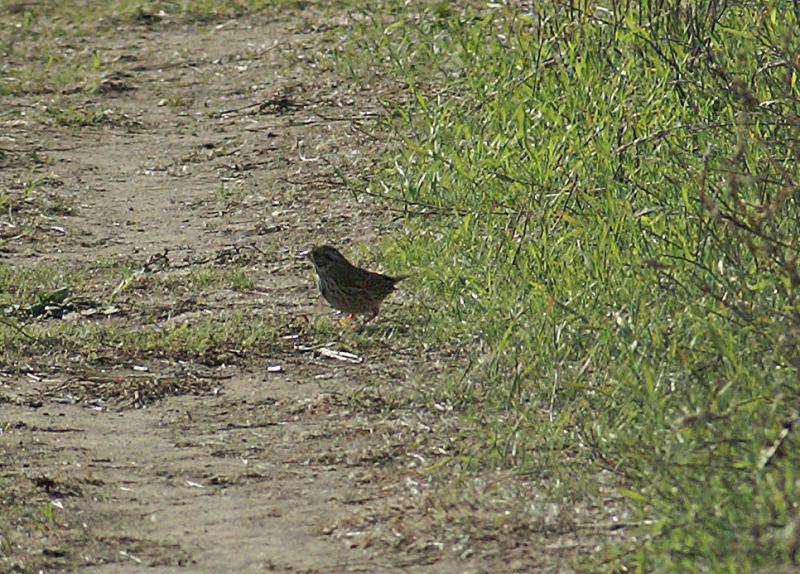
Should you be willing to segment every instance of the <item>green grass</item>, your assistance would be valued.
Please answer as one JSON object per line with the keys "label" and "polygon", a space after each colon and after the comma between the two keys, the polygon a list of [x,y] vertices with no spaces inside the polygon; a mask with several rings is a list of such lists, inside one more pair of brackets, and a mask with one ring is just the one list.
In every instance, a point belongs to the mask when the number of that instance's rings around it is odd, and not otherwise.
{"label": "green grass", "polygon": [[78,128],[107,125],[111,125],[119,123],[112,111],[107,109],[91,108],[84,109],[80,108],[53,106],[44,109],[44,116],[56,125],[73,128]]}
{"label": "green grass", "polygon": [[[255,288],[256,280],[247,269],[239,266],[231,265],[226,266],[213,264],[197,266],[184,270],[177,270],[166,273],[161,273],[148,281],[153,284],[147,288],[157,287],[172,292],[198,294],[205,290],[214,289],[224,289],[243,292]],[[137,272],[131,271],[130,279],[131,285],[135,285]]]}
{"label": "green grass", "polygon": [[386,128],[398,143],[370,191],[407,213],[403,228],[383,245],[388,267],[414,269],[423,303],[406,307],[425,341],[471,349],[473,369],[438,392],[460,412],[468,430],[458,437],[458,459],[468,469],[506,465],[524,476],[555,476],[562,496],[591,496],[593,479],[603,469],[645,524],[628,547],[604,550],[605,568],[661,572],[744,572],[789,567],[799,558],[797,539],[800,457],[792,425],[797,426],[800,354],[800,212],[798,208],[800,97],[800,21],[790,2],[738,3],[723,9],[720,2],[682,3],[676,0],[657,4],[644,1],[609,10],[592,3],[538,2],[527,12],[497,6],[478,11],[442,3],[385,3],[381,11],[365,11],[348,47],[339,55],[342,66],[365,81],[376,69],[402,86],[403,95],[386,103]]}
{"label": "green grass", "polygon": [[79,354],[89,363],[99,356],[113,356],[115,360],[164,358],[194,360],[211,364],[235,361],[237,357],[247,356],[251,359],[274,348],[278,339],[278,328],[267,319],[238,312],[217,314],[213,317],[165,319],[144,324],[127,320],[103,317],[42,319],[24,322],[14,318],[0,317],[0,342],[3,348],[2,356],[13,363],[22,358],[30,356],[38,357],[40,352],[48,352],[51,359]]}
{"label": "green grass", "polygon": [[279,337],[277,331],[268,321],[238,313],[229,313],[210,318],[206,317],[176,321],[168,320],[151,325],[141,325],[127,326],[114,322],[106,324],[93,324],[53,325],[31,329],[31,333],[43,340],[61,339],[75,351],[89,356],[112,352],[116,357],[143,358],[163,357],[180,358],[192,358],[213,363],[246,353],[252,354],[271,349]]}
{"label": "green grass", "polygon": [[[275,322],[255,314],[217,312],[208,316],[192,314],[164,315],[159,295],[165,290],[193,294],[215,289],[247,290],[253,287],[253,279],[240,268],[200,267],[186,271],[168,269],[141,274],[131,262],[107,262],[63,272],[49,267],[0,265],[0,355],[11,364],[43,352],[53,359],[60,353],[82,356],[89,361],[94,357],[111,354],[116,357],[143,358],[161,357],[192,358],[213,363],[272,349],[279,338]],[[96,313],[81,315],[84,309],[95,309]],[[102,311],[113,307],[116,312],[107,314]]]}
{"label": "green grass", "polygon": [[0,266],[0,305],[7,306],[18,304],[27,304],[35,302],[44,293],[49,293],[64,288],[72,288],[78,281],[78,275],[68,270],[58,269],[47,266],[15,266],[3,263]]}
{"label": "green grass", "polygon": [[209,287],[222,287],[241,291],[253,289],[255,286],[255,280],[245,269],[234,267],[221,268],[211,267],[201,267],[193,270],[189,277],[189,282],[190,288],[198,290]]}

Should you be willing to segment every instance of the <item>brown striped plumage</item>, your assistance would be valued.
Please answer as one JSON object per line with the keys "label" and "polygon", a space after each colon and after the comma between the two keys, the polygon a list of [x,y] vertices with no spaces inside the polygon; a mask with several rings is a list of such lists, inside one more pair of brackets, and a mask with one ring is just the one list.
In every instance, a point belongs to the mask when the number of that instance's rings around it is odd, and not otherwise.
{"label": "brown striped plumage", "polygon": [[369,271],[353,266],[335,247],[324,245],[313,248],[308,255],[316,270],[320,292],[327,302],[334,308],[348,314],[370,313],[373,319],[377,314],[381,303],[395,288],[396,284],[406,276],[393,277]]}

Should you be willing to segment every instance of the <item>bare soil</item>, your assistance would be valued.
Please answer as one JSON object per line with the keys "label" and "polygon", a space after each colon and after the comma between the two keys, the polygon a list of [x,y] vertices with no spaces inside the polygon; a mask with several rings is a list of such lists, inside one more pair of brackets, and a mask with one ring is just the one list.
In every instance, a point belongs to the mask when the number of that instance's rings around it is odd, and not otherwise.
{"label": "bare soil", "polygon": [[[402,350],[394,337],[404,326],[389,312],[359,339],[327,322],[331,312],[316,295],[312,270],[301,254],[312,245],[329,241],[352,253],[391,224],[383,206],[353,197],[341,185],[337,170],[353,178],[366,176],[385,145],[372,129],[380,90],[337,76],[328,54],[347,32],[345,16],[308,10],[266,12],[206,23],[173,21],[133,23],[100,29],[90,45],[72,46],[77,50],[98,50],[115,69],[93,93],[81,89],[5,97],[6,105],[29,109],[24,116],[4,117],[0,179],[9,189],[32,177],[40,178],[40,192],[68,208],[16,213],[0,254],[15,266],[48,267],[83,273],[88,278],[81,295],[116,307],[107,317],[89,313],[79,321],[101,322],[120,329],[220,317],[233,311],[272,330],[270,341],[245,352],[230,345],[194,353],[118,348],[93,354],[57,345],[0,367],[0,489],[8,516],[0,550],[0,571],[177,572],[562,572],[597,542],[578,512],[548,506],[498,471],[473,479],[449,479],[425,468],[448,452],[449,434],[458,431],[457,419],[445,409],[415,409],[413,388],[458,365],[443,353]],[[213,285],[193,290],[181,284],[182,273],[206,266],[243,269],[256,279],[253,287]],[[43,110],[57,105],[105,112],[98,124],[76,127],[48,120]],[[133,283],[122,290],[103,273],[120,264],[132,269]],[[535,507],[524,520],[509,511],[522,503]],[[323,349],[352,352],[357,358],[333,357]]]}

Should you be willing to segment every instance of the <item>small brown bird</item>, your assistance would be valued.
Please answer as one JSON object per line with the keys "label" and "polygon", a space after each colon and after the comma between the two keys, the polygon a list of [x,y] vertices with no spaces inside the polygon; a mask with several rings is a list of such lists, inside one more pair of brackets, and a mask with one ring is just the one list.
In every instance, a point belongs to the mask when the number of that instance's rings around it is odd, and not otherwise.
{"label": "small brown bird", "polygon": [[354,266],[334,247],[327,245],[314,247],[308,255],[316,270],[320,292],[327,302],[334,308],[350,315],[370,313],[370,317],[365,322],[369,322],[377,316],[380,305],[387,296],[394,291],[396,284],[407,276],[389,276],[373,272]]}

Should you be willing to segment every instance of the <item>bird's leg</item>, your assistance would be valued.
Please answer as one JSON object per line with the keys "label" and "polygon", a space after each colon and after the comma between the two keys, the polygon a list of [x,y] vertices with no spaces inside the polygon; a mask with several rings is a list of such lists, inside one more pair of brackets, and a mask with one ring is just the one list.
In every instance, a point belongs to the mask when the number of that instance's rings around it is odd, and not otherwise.
{"label": "bird's leg", "polygon": [[379,308],[375,308],[369,318],[364,321],[363,325],[365,325],[370,322],[376,318],[379,312]]}
{"label": "bird's leg", "polygon": [[378,314],[378,310],[376,309],[374,310],[373,310],[370,316],[365,320],[356,328],[356,332],[360,332],[365,328],[368,323],[374,319]]}
{"label": "bird's leg", "polygon": [[338,320],[339,325],[342,326],[347,326],[352,327],[352,326],[354,322],[354,316],[351,312]]}

